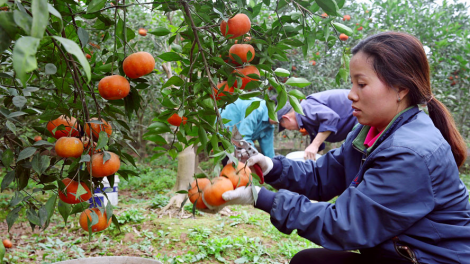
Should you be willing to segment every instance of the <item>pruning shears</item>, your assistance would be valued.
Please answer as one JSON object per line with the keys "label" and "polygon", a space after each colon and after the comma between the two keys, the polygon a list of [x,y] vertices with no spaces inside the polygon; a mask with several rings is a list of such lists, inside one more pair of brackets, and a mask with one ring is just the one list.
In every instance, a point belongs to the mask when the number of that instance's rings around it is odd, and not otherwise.
{"label": "pruning shears", "polygon": [[[232,136],[231,140],[232,144],[234,144],[235,148],[239,151],[243,149],[247,152],[248,157],[250,157],[259,153],[255,147],[251,145],[252,144],[243,139],[243,137],[238,130],[237,126],[235,124],[232,131]],[[261,168],[258,164],[254,164],[253,166],[255,173],[259,176],[260,180],[260,183],[262,184],[264,183],[264,179],[263,172]]]}

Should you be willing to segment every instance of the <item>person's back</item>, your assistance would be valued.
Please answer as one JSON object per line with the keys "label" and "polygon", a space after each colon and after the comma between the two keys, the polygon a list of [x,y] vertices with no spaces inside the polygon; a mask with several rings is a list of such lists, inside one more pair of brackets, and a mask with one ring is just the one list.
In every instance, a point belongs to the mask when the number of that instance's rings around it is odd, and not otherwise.
{"label": "person's back", "polygon": [[[309,109],[304,105],[311,104],[320,104],[325,106],[329,108],[338,115],[339,119],[336,127],[340,128],[336,132],[331,134],[326,140],[328,142],[339,142],[345,139],[347,135],[352,129],[357,122],[357,120],[352,114],[353,110],[351,106],[352,102],[348,98],[349,90],[345,89],[332,89],[334,90],[329,90],[312,94],[306,97],[306,99],[301,102],[301,106],[305,109]],[[316,130],[315,134],[318,132]],[[321,120],[316,121],[320,122]]]}

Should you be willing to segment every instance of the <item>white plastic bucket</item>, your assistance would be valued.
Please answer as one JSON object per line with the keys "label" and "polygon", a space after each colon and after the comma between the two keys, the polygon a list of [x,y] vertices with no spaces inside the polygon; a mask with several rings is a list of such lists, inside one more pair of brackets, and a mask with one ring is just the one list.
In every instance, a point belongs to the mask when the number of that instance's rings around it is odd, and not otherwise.
{"label": "white plastic bucket", "polygon": [[[106,206],[109,198],[109,202],[115,207],[118,203],[118,183],[120,182],[119,178],[116,174],[115,176],[114,185],[111,189],[109,182],[106,177],[102,180],[103,185],[103,189],[97,188],[94,191],[94,195],[89,201],[90,204],[90,208],[95,206],[95,202],[97,206]],[[106,193],[108,200],[106,197],[103,193]]]}
{"label": "white plastic bucket", "polygon": [[[304,156],[304,151],[297,151],[289,153],[286,156],[286,158],[296,161],[305,161]],[[317,154],[316,155],[316,159],[317,159],[323,155]]]}

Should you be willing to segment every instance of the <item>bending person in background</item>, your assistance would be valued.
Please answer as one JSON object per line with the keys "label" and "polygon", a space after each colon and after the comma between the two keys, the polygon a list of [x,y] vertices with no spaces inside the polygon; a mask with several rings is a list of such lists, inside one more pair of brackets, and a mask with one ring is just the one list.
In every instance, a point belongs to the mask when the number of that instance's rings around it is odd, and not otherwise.
{"label": "bending person in background", "polygon": [[[289,234],[294,230],[301,236],[323,247],[303,250],[295,255],[290,263],[330,264],[355,263],[404,263],[455,264],[470,263],[470,211],[469,194],[459,176],[459,167],[464,164],[467,153],[466,145],[446,107],[432,95],[430,69],[423,46],[418,39],[405,33],[383,32],[365,39],[352,49],[353,56],[350,62],[350,73],[352,84],[349,96],[355,116],[360,124],[349,135],[341,147],[330,151],[316,161],[296,162],[279,155],[272,159],[259,154],[249,158],[246,165],[258,164],[263,169],[265,181],[280,191],[272,192],[264,188],[253,187],[258,192],[255,207],[269,213],[272,224],[282,232]],[[238,188],[222,195],[227,204],[254,204],[252,186]],[[313,203],[309,200],[328,201],[338,195],[334,204],[327,202]],[[429,115],[419,109],[420,104],[427,105]],[[210,207],[213,212],[221,209]],[[359,250],[361,254],[348,251]]]}
{"label": "bending person in background", "polygon": [[344,140],[357,122],[357,119],[352,115],[353,111],[351,107],[351,102],[348,98],[349,90],[343,89],[335,89],[309,95],[306,99],[300,103],[305,116],[295,112],[291,105],[288,103],[281,109],[277,112],[279,123],[279,132],[285,129],[292,130],[305,130],[310,135],[311,143],[305,150],[304,158],[307,159],[315,160],[317,153],[325,148],[324,141],[329,142],[340,142]]}
{"label": "bending person in background", "polygon": [[[264,155],[271,158],[275,156],[274,147],[274,136],[275,122],[269,119],[267,106],[264,100],[257,98],[252,98],[245,100],[237,99],[234,103],[227,105],[221,112],[221,118],[231,120],[226,124],[232,132],[233,125],[237,125],[238,130],[244,137],[243,139],[254,145],[254,141],[257,140],[261,149],[260,152]],[[254,110],[245,118],[246,109],[255,101],[260,101],[260,106]]]}

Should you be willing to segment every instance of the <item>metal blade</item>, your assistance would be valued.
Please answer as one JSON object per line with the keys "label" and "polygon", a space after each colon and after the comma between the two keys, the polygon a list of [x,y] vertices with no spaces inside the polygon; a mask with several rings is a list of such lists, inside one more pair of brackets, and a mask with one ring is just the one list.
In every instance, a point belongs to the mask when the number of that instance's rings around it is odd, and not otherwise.
{"label": "metal blade", "polygon": [[232,131],[232,144],[233,143],[234,143],[233,141],[239,141],[243,139],[243,137],[238,130],[237,126],[235,124]]}

